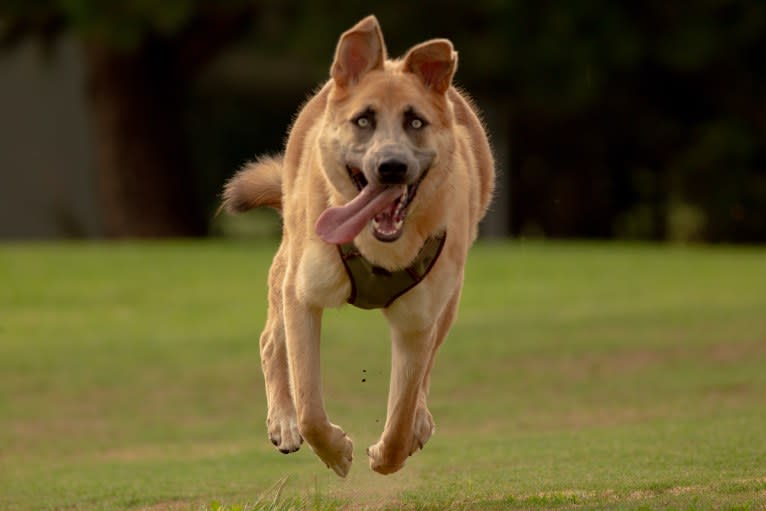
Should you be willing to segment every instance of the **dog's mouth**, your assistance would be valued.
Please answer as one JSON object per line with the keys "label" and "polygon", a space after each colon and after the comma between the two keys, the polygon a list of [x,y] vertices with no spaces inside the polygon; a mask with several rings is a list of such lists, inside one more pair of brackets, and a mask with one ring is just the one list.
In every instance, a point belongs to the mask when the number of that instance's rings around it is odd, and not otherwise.
{"label": "dog's mouth", "polygon": [[[402,234],[405,220],[409,206],[414,198],[423,176],[416,182],[409,185],[389,185],[402,190],[401,195],[389,204],[381,211],[374,215],[370,223],[373,235],[380,241],[389,242],[397,240]],[[347,170],[350,177],[361,193],[368,183],[363,173],[360,169],[347,166]]]}
{"label": "dog's mouth", "polygon": [[390,185],[370,185],[361,170],[347,165],[348,175],[359,191],[358,195],[344,206],[329,208],[322,213],[316,223],[316,232],[326,243],[341,244],[351,242],[368,223],[375,238],[384,242],[392,242],[400,238],[403,231],[408,210],[426,173],[422,174],[418,181],[409,185],[402,184]]}

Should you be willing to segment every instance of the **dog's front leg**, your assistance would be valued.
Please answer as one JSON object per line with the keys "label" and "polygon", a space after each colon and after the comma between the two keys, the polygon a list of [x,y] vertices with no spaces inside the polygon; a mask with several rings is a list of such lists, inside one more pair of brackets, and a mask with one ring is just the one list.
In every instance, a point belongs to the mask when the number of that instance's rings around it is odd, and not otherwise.
{"label": "dog's front leg", "polygon": [[351,468],[353,443],[343,430],[329,421],[325,410],[321,393],[320,362],[320,335],[322,308],[302,303],[297,297],[294,284],[287,282],[284,289],[284,311],[289,368],[300,433],[318,456],[341,477],[345,477]]}
{"label": "dog's front leg", "polygon": [[424,396],[421,390],[433,347],[435,332],[434,326],[424,330],[404,331],[393,325],[392,330],[392,366],[386,424],[381,439],[367,450],[371,468],[379,473],[388,474],[395,472],[402,468],[408,456],[422,447],[423,439],[431,436],[433,425],[430,415],[422,422],[429,425],[429,430],[423,435],[415,429],[417,413],[428,413],[424,403],[418,403]]}

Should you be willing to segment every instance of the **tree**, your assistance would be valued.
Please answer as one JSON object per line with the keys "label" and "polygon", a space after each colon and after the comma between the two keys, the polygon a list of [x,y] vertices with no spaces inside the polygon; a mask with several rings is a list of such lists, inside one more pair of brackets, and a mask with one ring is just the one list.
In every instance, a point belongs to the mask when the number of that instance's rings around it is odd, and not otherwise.
{"label": "tree", "polygon": [[257,13],[253,3],[244,1],[208,2],[201,0],[170,0],[159,2],[148,0],[115,0],[108,2],[93,0],[6,0],[0,7],[0,46],[9,46],[25,38],[34,38],[46,45],[54,44],[60,33],[71,33],[81,42],[87,70],[87,92],[95,138],[98,187],[106,236],[114,237],[198,236],[206,232],[207,224],[189,160],[182,118],[187,92],[191,79],[225,47],[246,32]]}

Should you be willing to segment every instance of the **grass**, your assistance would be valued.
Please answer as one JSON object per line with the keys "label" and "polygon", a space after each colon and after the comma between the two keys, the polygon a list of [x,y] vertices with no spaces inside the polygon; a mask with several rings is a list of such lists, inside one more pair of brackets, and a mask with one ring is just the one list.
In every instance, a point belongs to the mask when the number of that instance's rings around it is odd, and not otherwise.
{"label": "grass", "polygon": [[92,243],[0,245],[0,509],[279,511],[357,509],[459,510],[550,509],[766,509],[766,248],[672,247],[617,244],[523,243],[481,244],[472,251],[459,319],[436,362],[430,404],[438,430],[423,452],[412,457],[403,471],[387,478],[370,472],[363,449],[375,441],[384,421],[389,351],[386,327],[379,314],[349,308],[326,312],[323,335],[324,388],[330,414],[355,440],[355,463],[347,480],[338,479],[305,448],[289,457],[277,453],[266,439],[264,399],[256,341],[265,316],[265,274],[275,246],[269,242]]}

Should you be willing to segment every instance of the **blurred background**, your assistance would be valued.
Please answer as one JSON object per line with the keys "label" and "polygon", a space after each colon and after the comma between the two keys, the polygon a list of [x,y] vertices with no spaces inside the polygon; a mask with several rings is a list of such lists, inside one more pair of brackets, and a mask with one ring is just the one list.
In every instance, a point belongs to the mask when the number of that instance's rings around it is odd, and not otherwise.
{"label": "blurred background", "polygon": [[307,95],[326,79],[338,36],[362,17],[374,12],[382,25],[390,56],[402,55],[411,45],[432,37],[451,38],[461,56],[456,81],[474,96],[490,128],[499,171],[499,191],[482,233],[489,237],[611,238],[690,242],[762,242],[766,240],[766,6],[762,0],[723,0],[616,2],[606,0],[379,2],[260,0],[251,1],[153,0],[0,0],[0,239],[278,235],[278,217],[270,211],[239,219],[215,216],[222,183],[244,162],[260,153],[279,153],[292,117]]}

